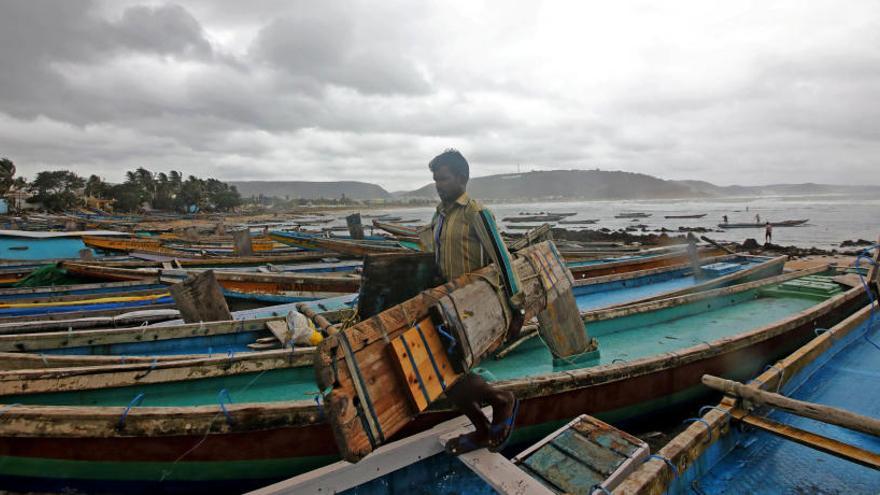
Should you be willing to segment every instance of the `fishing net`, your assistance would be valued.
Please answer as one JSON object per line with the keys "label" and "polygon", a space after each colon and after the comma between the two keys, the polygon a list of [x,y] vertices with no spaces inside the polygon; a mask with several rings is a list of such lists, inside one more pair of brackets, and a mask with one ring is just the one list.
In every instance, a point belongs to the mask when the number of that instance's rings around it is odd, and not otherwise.
{"label": "fishing net", "polygon": [[31,287],[75,284],[82,283],[82,280],[69,274],[66,270],[55,264],[51,264],[36,269],[24,278],[13,284],[13,287]]}

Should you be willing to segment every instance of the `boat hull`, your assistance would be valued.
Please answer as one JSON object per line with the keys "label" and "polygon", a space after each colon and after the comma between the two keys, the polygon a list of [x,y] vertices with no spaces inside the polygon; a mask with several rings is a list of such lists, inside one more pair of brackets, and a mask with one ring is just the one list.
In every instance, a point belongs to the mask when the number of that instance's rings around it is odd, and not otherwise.
{"label": "boat hull", "polygon": [[[275,408],[298,412],[294,420],[251,405],[257,420],[247,421],[248,405],[227,406],[231,419],[229,423],[218,406],[209,410],[213,433],[206,434],[204,428],[190,434],[185,426],[196,421],[189,417],[165,421],[162,433],[139,434],[137,429],[120,433],[104,426],[101,435],[69,417],[69,426],[41,429],[29,435],[14,432],[28,421],[26,410],[11,408],[0,425],[0,488],[28,491],[56,491],[60,488],[102,493],[123,490],[133,493],[211,490],[221,493],[239,493],[245,489],[261,486],[329,463],[337,458],[331,432],[326,424],[316,419],[323,413],[319,405],[298,401],[276,404]],[[862,291],[855,289],[772,324],[727,338],[665,354],[597,367],[496,382],[499,387],[513,392],[522,400],[514,442],[536,441],[566,420],[583,413],[623,426],[668,414],[704,401],[709,394],[698,382],[704,372],[739,380],[759,372],[765,364],[786,355],[813,336],[815,327],[830,327],[865,303]],[[397,437],[428,428],[455,415],[451,410],[425,413]],[[75,408],[53,408],[54,419],[36,407],[34,421],[47,422],[60,421]],[[112,425],[120,418],[124,408],[106,408],[92,421]],[[128,421],[139,421],[141,412],[132,410]]]}

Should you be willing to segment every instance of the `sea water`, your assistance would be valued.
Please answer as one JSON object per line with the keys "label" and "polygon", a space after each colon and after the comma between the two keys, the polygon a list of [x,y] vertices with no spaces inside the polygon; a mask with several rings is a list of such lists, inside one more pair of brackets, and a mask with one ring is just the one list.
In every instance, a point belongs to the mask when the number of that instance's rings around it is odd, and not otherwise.
{"label": "sea water", "polygon": [[[731,197],[704,199],[636,200],[544,202],[528,203],[486,203],[495,215],[500,229],[507,230],[503,218],[518,215],[523,212],[578,212],[568,220],[589,219],[600,219],[596,225],[555,225],[573,230],[586,229],[594,230],[605,228],[616,230],[639,225],[646,225],[645,233],[640,228],[632,234],[651,233],[662,228],[677,231],[679,227],[702,227],[716,230],[726,214],[730,223],[755,223],[755,216],[760,215],[761,222],[808,219],[807,225],[796,227],[774,227],[772,243],[782,245],[792,245],[805,248],[814,247],[825,249],[840,248],[840,243],[845,240],[865,239],[876,242],[880,231],[880,198],[870,195],[829,195],[798,196]],[[746,228],[701,234],[717,240],[742,242],[748,238],[754,238],[760,243],[764,242],[764,228]],[[388,213],[425,223],[429,221],[434,211],[433,207],[387,209]],[[629,219],[618,219],[613,216],[627,212],[643,212],[652,214],[649,218]],[[664,215],[686,215],[707,213],[701,219],[665,219]],[[508,230],[514,234],[523,230]]]}

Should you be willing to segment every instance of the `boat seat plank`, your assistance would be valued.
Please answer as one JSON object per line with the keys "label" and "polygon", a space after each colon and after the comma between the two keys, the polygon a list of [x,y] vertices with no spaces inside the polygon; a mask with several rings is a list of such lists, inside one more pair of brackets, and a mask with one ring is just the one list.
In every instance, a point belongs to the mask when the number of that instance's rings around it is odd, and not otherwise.
{"label": "boat seat plank", "polygon": [[624,477],[642,463],[648,454],[648,446],[641,440],[587,415],[582,415],[515,457],[512,461],[545,482],[556,493],[591,494],[598,484],[609,491],[614,489]]}
{"label": "boat seat plank", "polygon": [[409,395],[414,405],[419,411],[423,411],[444,392],[447,386],[455,381],[457,377],[447,356],[431,318],[426,318],[391,341],[391,352],[398,371],[408,387]]}

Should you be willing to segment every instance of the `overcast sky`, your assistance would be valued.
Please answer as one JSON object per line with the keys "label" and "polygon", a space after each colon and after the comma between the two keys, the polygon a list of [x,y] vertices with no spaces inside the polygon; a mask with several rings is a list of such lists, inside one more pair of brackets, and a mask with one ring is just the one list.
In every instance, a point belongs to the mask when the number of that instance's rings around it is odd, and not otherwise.
{"label": "overcast sky", "polygon": [[65,168],[115,181],[134,166],[228,179],[289,180],[364,180],[393,190],[415,188],[431,181],[425,164],[446,147],[457,147],[471,160],[472,176],[536,169],[595,168],[641,172],[669,179],[703,179],[722,185],[812,181],[842,184],[880,184],[880,3],[873,1],[718,1],[620,2],[338,1],[218,1],[164,2],[2,0],[0,7],[0,156],[10,157],[25,176],[48,168]]}

